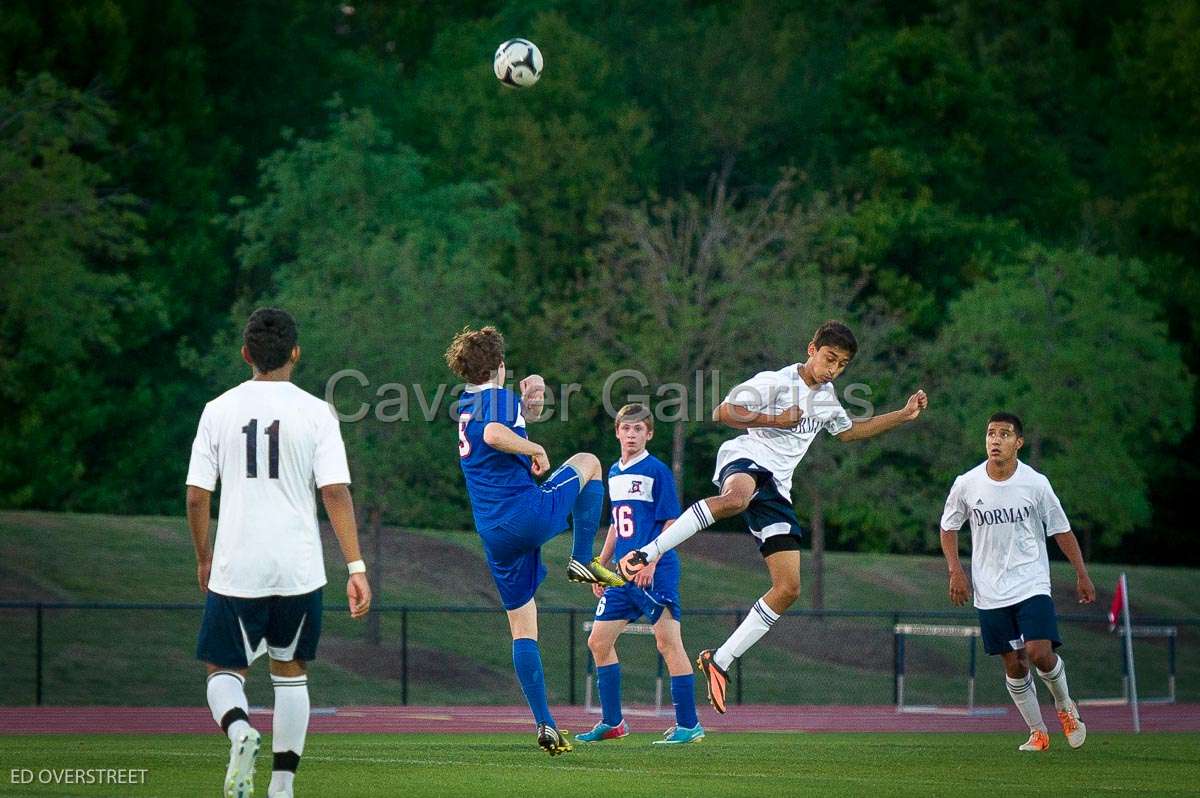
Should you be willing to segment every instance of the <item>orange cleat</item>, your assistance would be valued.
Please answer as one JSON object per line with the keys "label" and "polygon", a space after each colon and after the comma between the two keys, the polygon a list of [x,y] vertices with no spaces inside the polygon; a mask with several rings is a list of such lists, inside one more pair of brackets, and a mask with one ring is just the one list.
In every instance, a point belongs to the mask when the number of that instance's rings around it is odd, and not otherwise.
{"label": "orange cleat", "polygon": [[1086,737],[1086,727],[1080,719],[1078,714],[1078,710],[1074,702],[1070,702],[1057,712],[1063,731],[1071,748],[1079,748],[1084,744]]}
{"label": "orange cleat", "polygon": [[717,712],[722,714],[726,713],[726,695],[729,678],[728,674],[716,664],[713,658],[714,650],[704,650],[699,653],[697,664],[705,680],[710,703]]}
{"label": "orange cleat", "polygon": [[1030,736],[1026,742],[1019,747],[1018,751],[1045,751],[1049,749],[1050,745],[1050,737],[1046,731],[1038,730],[1031,730]]}

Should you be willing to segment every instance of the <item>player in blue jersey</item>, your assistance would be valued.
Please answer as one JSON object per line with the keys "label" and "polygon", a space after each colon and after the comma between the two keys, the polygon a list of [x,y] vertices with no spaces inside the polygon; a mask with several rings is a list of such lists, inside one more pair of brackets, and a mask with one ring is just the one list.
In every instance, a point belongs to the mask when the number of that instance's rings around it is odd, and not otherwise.
{"label": "player in blue jersey", "polygon": [[532,375],[521,381],[519,395],[505,388],[504,337],[492,326],[476,330],[465,328],[457,334],[445,354],[447,365],[468,384],[456,407],[459,455],[477,530],[483,542],[486,559],[508,617],[513,640],[513,666],[536,722],[538,745],[552,755],[572,750],[569,741],[557,728],[549,710],[537,634],[536,590],[546,574],[539,547],[568,528],[568,514],[573,521],[574,539],[566,574],[571,581],[619,586],[625,581],[601,565],[592,552],[604,495],[599,459],[589,453],[574,454],[540,484],[533,479],[549,473],[549,460],[545,449],[527,438],[526,415],[536,420],[541,414],[545,389],[543,378]]}
{"label": "player in blue jersey", "polygon": [[[704,730],[697,718],[694,696],[694,675],[681,638],[679,589],[680,567],[678,555],[672,550],[635,576],[633,582],[620,587],[592,586],[599,600],[588,644],[596,664],[597,682],[603,715],[600,722],[590,731],[576,736],[577,741],[590,742],[622,738],[630,732],[621,710],[621,667],[614,647],[617,639],[629,623],[645,616],[653,626],[657,646],[671,675],[671,692],[677,722],[654,744],[683,744],[703,739]],[[681,513],[671,469],[645,449],[654,432],[654,420],[644,405],[628,404],[619,411],[615,420],[616,436],[620,445],[620,459],[609,471],[608,487],[612,506],[612,518],[600,560],[606,564],[644,546],[656,538]]]}

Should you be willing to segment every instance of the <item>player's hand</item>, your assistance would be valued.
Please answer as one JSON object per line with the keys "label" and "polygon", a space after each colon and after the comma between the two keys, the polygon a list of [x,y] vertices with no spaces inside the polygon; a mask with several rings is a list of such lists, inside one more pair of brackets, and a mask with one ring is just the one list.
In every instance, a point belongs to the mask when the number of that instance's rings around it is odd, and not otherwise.
{"label": "player's hand", "polygon": [[963,570],[960,568],[951,572],[949,582],[949,596],[952,603],[957,606],[961,606],[965,604],[969,598],[969,585],[965,574]]}
{"label": "player's hand", "polygon": [[601,584],[594,583],[591,585],[593,593],[596,598],[600,598],[603,597],[605,588]]}
{"label": "player's hand", "polygon": [[775,416],[775,424],[776,428],[785,429],[791,429],[797,426],[804,414],[802,409],[798,405],[794,405],[787,408]]}
{"label": "player's hand", "polygon": [[369,611],[372,597],[371,590],[366,575],[361,572],[350,575],[347,584],[347,594],[351,617],[357,619],[364,617]]}
{"label": "player's hand", "polygon": [[541,476],[547,473],[550,469],[550,462],[544,448],[536,444],[537,449],[531,456],[531,471],[534,476]]}
{"label": "player's hand", "polygon": [[928,407],[928,400],[927,396],[923,390],[919,390],[908,399],[904,409],[906,420],[911,421],[917,419],[923,410]]}
{"label": "player's hand", "polygon": [[523,408],[530,417],[530,421],[540,418],[544,404],[546,387],[544,379],[540,375],[532,374],[523,379],[519,384]]}
{"label": "player's hand", "polygon": [[202,593],[206,593],[210,577],[211,567],[211,559],[199,562],[197,566],[197,574],[199,586]]}
{"label": "player's hand", "polygon": [[652,584],[657,562],[649,564],[649,565],[634,575],[633,580],[634,584],[643,589],[649,588]]}
{"label": "player's hand", "polygon": [[1091,579],[1086,573],[1077,575],[1076,587],[1078,598],[1078,603],[1083,604],[1089,604],[1094,602],[1096,597],[1095,589]]}

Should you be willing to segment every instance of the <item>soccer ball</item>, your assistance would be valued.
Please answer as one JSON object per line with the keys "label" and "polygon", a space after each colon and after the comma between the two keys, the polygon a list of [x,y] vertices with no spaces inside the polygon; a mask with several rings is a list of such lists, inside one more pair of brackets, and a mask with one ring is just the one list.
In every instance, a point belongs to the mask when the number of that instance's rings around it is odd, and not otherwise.
{"label": "soccer ball", "polygon": [[543,59],[539,49],[531,42],[522,38],[513,38],[502,43],[496,51],[494,58],[494,71],[497,78],[504,84],[511,87],[531,87],[540,77],[543,66]]}

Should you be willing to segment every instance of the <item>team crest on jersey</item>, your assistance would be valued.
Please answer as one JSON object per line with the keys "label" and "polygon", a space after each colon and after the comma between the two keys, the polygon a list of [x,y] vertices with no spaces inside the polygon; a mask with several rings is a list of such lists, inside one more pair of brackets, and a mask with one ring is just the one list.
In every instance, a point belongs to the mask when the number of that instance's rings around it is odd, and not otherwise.
{"label": "team crest on jersey", "polygon": [[642,480],[632,480],[629,490],[629,495],[643,495],[642,488]]}

